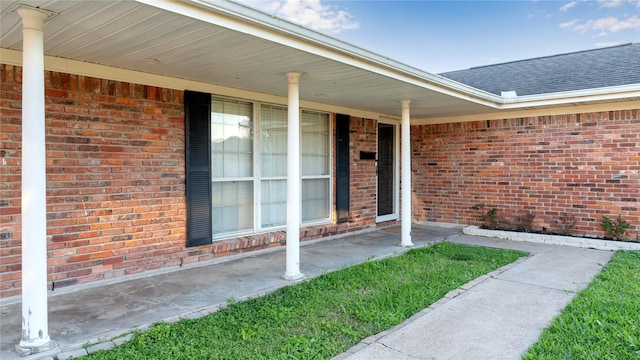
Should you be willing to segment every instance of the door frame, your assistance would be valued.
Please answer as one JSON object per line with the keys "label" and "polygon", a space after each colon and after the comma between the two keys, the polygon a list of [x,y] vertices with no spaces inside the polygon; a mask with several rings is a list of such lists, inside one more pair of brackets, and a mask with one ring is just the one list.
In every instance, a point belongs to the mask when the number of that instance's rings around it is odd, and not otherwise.
{"label": "door frame", "polygon": [[380,117],[376,125],[376,152],[378,145],[378,125],[382,123],[383,124],[392,125],[394,134],[393,137],[394,142],[393,147],[393,210],[391,214],[378,216],[378,179],[377,172],[378,160],[376,156],[376,222],[385,222],[399,219],[400,199],[400,123],[398,120],[390,118]]}

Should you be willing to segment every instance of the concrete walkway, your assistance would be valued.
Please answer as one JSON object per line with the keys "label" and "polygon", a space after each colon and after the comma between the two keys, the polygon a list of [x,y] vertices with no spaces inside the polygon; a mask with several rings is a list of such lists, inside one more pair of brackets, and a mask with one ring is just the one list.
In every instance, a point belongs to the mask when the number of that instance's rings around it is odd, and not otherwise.
{"label": "concrete walkway", "polygon": [[[285,271],[285,247],[280,247],[265,251],[248,253],[240,256],[222,258],[208,264],[160,274],[139,276],[128,281],[116,283],[104,283],[72,292],[62,288],[49,293],[49,337],[60,344],[57,351],[33,355],[26,358],[36,359],[59,354],[61,358],[86,354],[83,344],[100,342],[95,348],[114,345],[104,341],[136,328],[144,328],[157,321],[172,321],[182,317],[200,317],[214,311],[232,297],[237,300],[264,294],[292,283],[281,278]],[[363,262],[372,257],[379,258],[387,257],[408,250],[400,246],[400,227],[385,229],[319,241],[302,242],[300,254],[301,271],[308,277],[318,276],[324,272]],[[0,306],[0,360],[23,359],[13,349],[21,338],[21,303],[7,304],[3,302]],[[461,232],[461,227],[414,225],[412,230],[414,244],[419,247],[442,240]]]}
{"label": "concrete walkway", "polygon": [[578,292],[583,289],[611,258],[613,252],[587,249],[530,243],[462,235],[456,235],[448,240],[455,243],[521,250],[531,252],[530,256],[462,287],[397,327],[367,339],[337,358],[353,360],[394,359],[472,359],[476,360],[519,359],[529,346],[537,340],[541,332]]}
{"label": "concrete walkway", "polygon": [[[592,278],[611,257],[612,252],[517,242],[472,236],[460,235],[461,228],[415,224],[412,230],[414,243],[419,247],[447,239],[452,242],[531,251],[531,256],[495,273],[493,277],[483,277],[468,284],[396,328],[369,338],[337,358],[361,359],[518,359],[521,353],[538,338],[541,331]],[[291,283],[281,279],[285,265],[284,248],[279,248],[171,272],[142,276],[123,282],[87,287],[77,291],[56,290],[49,296],[49,330],[51,338],[59,343],[58,350],[31,356],[25,359],[57,358],[61,359],[86,354],[85,343],[98,343],[88,351],[112,346],[124,340],[110,341],[113,337],[137,328],[144,328],[157,321],[173,321],[183,317],[200,317],[216,310],[230,298],[239,300],[267,293]],[[407,250],[400,245],[399,227],[303,244],[301,251],[301,271],[309,277],[365,261],[370,257],[381,258],[391,256]],[[20,339],[20,303],[4,302],[0,306],[0,360],[20,359],[13,349]]]}

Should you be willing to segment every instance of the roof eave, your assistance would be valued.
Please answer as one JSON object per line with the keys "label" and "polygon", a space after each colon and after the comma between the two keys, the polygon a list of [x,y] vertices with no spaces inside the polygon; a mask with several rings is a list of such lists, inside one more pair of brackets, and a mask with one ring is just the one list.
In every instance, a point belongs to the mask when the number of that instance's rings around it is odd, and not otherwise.
{"label": "roof eave", "polygon": [[[278,33],[289,39],[293,38],[314,48],[300,48],[311,51],[316,50],[318,55],[324,56],[404,81],[419,86],[497,109],[512,109],[590,103],[594,102],[632,100],[640,97],[640,84],[618,86],[535,95],[520,96],[515,98],[504,97],[434,74],[422,70],[304,27],[284,19],[278,18],[248,6],[231,1],[187,0],[210,11],[215,11],[262,28],[268,30],[268,34]],[[137,0],[144,2],[154,2],[154,0]],[[288,39],[286,45],[292,45]]]}
{"label": "roof eave", "polygon": [[494,107],[502,102],[502,97],[419,69],[402,63],[285,20],[268,14],[248,6],[231,1],[186,0],[186,2],[167,0],[136,0],[136,1],[172,12],[206,21],[212,21],[214,16],[217,21],[223,21],[225,27],[259,37],[334,60],[431,90],[487,106]]}
{"label": "roof eave", "polygon": [[624,85],[589,89],[543,94],[520,96],[513,98],[502,98],[502,104],[497,107],[504,110],[511,109],[554,106],[576,104],[580,104],[611,101],[622,101],[640,99],[640,84]]}

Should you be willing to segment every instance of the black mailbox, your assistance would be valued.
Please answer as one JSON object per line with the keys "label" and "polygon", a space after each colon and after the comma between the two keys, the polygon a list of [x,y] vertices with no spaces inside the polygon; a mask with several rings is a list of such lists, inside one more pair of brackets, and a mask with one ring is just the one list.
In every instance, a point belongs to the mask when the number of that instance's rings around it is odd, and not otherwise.
{"label": "black mailbox", "polygon": [[374,152],[360,151],[360,160],[375,160],[376,158],[376,153]]}

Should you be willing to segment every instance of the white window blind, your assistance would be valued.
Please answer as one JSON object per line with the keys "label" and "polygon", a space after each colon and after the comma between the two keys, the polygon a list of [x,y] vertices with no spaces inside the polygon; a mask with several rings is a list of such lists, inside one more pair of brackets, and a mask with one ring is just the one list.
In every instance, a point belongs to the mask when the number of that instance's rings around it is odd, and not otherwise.
{"label": "white window blind", "polygon": [[[214,236],[224,236],[286,226],[287,178],[287,107],[260,103],[257,109],[258,121],[253,121],[254,103],[230,99],[214,98],[212,104],[211,137],[212,169],[212,211]],[[330,179],[331,175],[330,122],[329,114],[305,110],[301,111],[301,142],[302,222],[327,221],[330,217]],[[253,133],[260,135],[255,140]]]}
{"label": "white window blind", "polygon": [[212,226],[214,234],[219,234],[253,230],[254,209],[253,200],[253,160],[252,121],[253,105],[249,102],[225,99],[213,99],[211,121],[212,185]]}
{"label": "white window blind", "polygon": [[301,144],[302,154],[301,158],[302,190],[302,221],[307,222],[319,220],[328,219],[330,214],[330,136],[329,115],[325,113],[315,112],[303,110],[301,116]]}
{"label": "white window blind", "polygon": [[261,218],[261,224],[263,228],[286,225],[286,192],[287,152],[287,110],[283,107],[263,104],[260,111],[261,137]]}

